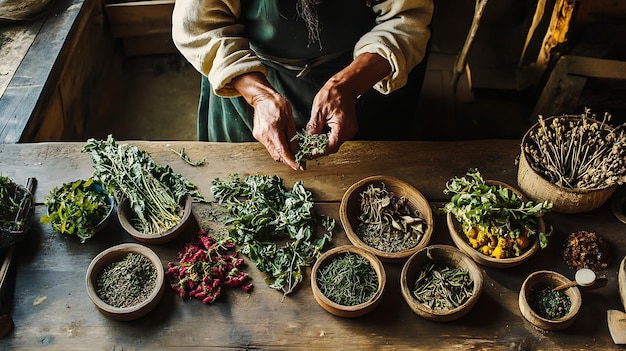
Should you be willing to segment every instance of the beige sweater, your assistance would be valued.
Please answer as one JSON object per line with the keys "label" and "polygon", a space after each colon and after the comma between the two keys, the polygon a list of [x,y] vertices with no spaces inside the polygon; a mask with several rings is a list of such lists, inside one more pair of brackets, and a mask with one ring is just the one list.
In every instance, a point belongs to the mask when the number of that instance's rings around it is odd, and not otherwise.
{"label": "beige sweater", "polygon": [[[240,0],[180,0],[175,3],[173,15],[173,41],[184,57],[201,73],[207,76],[217,95],[225,97],[235,97],[241,94],[229,84],[233,78],[248,72],[260,72],[266,75],[266,70],[260,60],[250,48],[248,39],[243,36],[244,28],[238,22],[241,12]],[[363,53],[376,53],[387,59],[391,67],[391,74],[375,84],[374,88],[382,93],[387,94],[405,85],[409,71],[422,61],[430,34],[429,26],[433,12],[433,0],[386,0],[372,6],[376,16],[376,24],[371,31],[362,36],[355,46],[353,53],[354,58]]]}

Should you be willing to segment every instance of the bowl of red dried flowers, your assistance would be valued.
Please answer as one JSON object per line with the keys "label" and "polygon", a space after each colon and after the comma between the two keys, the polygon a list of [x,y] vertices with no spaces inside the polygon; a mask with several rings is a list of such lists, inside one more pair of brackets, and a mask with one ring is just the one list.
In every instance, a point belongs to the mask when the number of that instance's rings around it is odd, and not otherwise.
{"label": "bowl of red dried flowers", "polygon": [[587,109],[584,114],[555,116],[544,119],[541,115],[538,122],[528,130],[522,139],[517,178],[520,189],[530,198],[537,201],[547,200],[553,204],[554,212],[567,213],[578,213],[590,211],[599,207],[609,199],[619,185],[626,182],[626,166],[623,161],[626,157],[626,134],[623,128],[614,128],[609,125],[610,115],[606,113],[603,120],[598,120]]}
{"label": "bowl of red dried flowers", "polygon": [[95,306],[100,312],[111,319],[125,321],[139,318],[147,314],[157,306],[164,294],[164,284],[165,278],[163,265],[156,253],[147,247],[136,243],[124,243],[112,247],[101,252],[93,259],[88,267],[86,275],[86,286],[88,295]]}
{"label": "bowl of red dried flowers", "polygon": [[526,261],[541,248],[546,246],[548,235],[542,215],[550,210],[551,204],[547,202],[536,203],[528,200],[520,191],[503,182],[492,180],[484,180],[478,169],[470,169],[464,177],[454,177],[446,185],[444,193],[452,196],[450,201],[440,209],[447,214],[447,225],[451,238],[458,248],[480,264],[495,268],[507,268],[516,266]]}
{"label": "bowl of red dried flowers", "polygon": [[482,292],[483,280],[482,272],[477,264],[468,256],[455,247],[447,245],[432,245],[421,249],[410,257],[404,265],[401,274],[401,292],[409,307],[418,315],[429,320],[443,322],[455,320],[464,316],[474,307]]}
{"label": "bowl of red dried flowers", "polygon": [[342,317],[357,317],[367,314],[376,308],[384,295],[386,280],[386,274],[382,263],[377,256],[362,248],[352,245],[345,245],[331,249],[319,257],[312,268],[311,279],[311,285],[314,296],[319,305],[331,314]]}
{"label": "bowl of red dried flowers", "polygon": [[526,278],[521,287],[519,294],[519,307],[522,314],[527,321],[540,328],[546,330],[561,330],[570,326],[575,320],[581,307],[582,301],[580,290],[575,286],[570,286],[562,290],[554,289],[572,281],[568,278],[554,271],[543,270],[532,273]]}
{"label": "bowl of red dried flowers", "polygon": [[406,182],[395,177],[378,175],[365,178],[350,186],[343,196],[340,205],[340,219],[347,236],[352,244],[370,251],[384,261],[391,262],[403,261],[414,253],[428,244],[434,228],[433,214],[430,205],[421,192]]}

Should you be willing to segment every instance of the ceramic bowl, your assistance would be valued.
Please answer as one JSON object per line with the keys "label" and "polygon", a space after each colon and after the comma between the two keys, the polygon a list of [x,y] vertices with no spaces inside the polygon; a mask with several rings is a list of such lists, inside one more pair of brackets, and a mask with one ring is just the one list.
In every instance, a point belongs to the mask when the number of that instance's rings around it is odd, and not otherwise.
{"label": "ceramic bowl", "polygon": [[[93,259],[88,267],[86,275],[86,284],[87,294],[97,309],[104,315],[112,319],[124,321],[136,319],[145,315],[157,306],[163,295],[165,290],[165,278],[164,269],[160,259],[154,251],[140,244],[134,243],[124,243],[112,247],[101,252]],[[145,300],[135,305],[128,307],[114,307],[104,302],[97,294],[97,282],[104,270],[112,263],[123,260],[129,253],[133,253],[142,255],[149,259],[155,268],[157,273],[155,288]]]}
{"label": "ceramic bowl", "polygon": [[[361,180],[349,187],[343,196],[340,205],[340,219],[347,236],[351,243],[356,246],[363,248],[373,253],[383,261],[388,262],[396,262],[403,261],[420,249],[426,246],[430,240],[434,227],[433,213],[430,205],[421,192],[409,184],[397,178],[389,176],[372,176]],[[424,221],[425,229],[424,233],[418,244],[411,248],[396,252],[387,252],[369,246],[363,242],[357,233],[357,229],[361,222],[358,218],[361,213],[361,193],[365,191],[371,185],[380,187],[383,183],[388,191],[407,198],[409,206],[418,211],[421,217]]]}
{"label": "ceramic bowl", "polygon": [[[411,309],[419,316],[429,320],[440,322],[445,322],[455,320],[464,316],[473,308],[480,297],[483,287],[483,279],[482,272],[478,265],[468,256],[453,246],[445,245],[432,245],[421,249],[415,253],[407,260],[402,269],[400,278],[401,292],[405,300]],[[418,301],[414,294],[416,278],[420,269],[430,262],[452,268],[460,268],[468,272],[473,284],[472,294],[465,303],[453,309],[439,310],[434,310]]]}
{"label": "ceramic bowl", "polygon": [[[529,246],[520,256],[505,258],[495,258],[484,254],[473,248],[467,241],[467,237],[463,231],[461,225],[456,219],[452,213],[447,213],[447,228],[454,243],[458,248],[480,264],[488,267],[497,268],[508,268],[516,266],[526,261],[536,253],[541,246],[537,237],[534,238]],[[527,201],[526,197],[518,190],[506,183],[494,180],[486,180],[484,184],[493,185],[498,185],[510,189],[518,195],[523,201]],[[545,222],[541,216],[536,219],[537,232],[545,232]]]}
{"label": "ceramic bowl", "polygon": [[[530,128],[522,138],[517,177],[518,187],[531,199],[535,201],[548,201],[553,203],[553,212],[566,213],[579,213],[591,211],[599,207],[607,201],[617,188],[617,184],[600,188],[583,190],[581,189],[570,189],[561,187],[548,181],[535,171],[531,165],[526,153],[525,148],[531,141],[530,133],[537,130],[539,127],[539,122]],[[580,116],[556,116],[545,119],[546,126],[556,118],[568,120],[580,120]],[[596,122],[608,130],[612,129],[608,124]]]}
{"label": "ceramic bowl", "polygon": [[[341,317],[358,317],[367,314],[376,308],[382,299],[385,290],[386,278],[386,274],[381,261],[372,253],[362,248],[351,245],[344,245],[332,249],[326,252],[319,257],[312,268],[311,279],[311,285],[314,296],[319,305],[331,314]],[[341,305],[332,301],[322,293],[317,283],[319,272],[322,268],[334,259],[347,253],[351,253],[359,255],[367,259],[371,264],[376,272],[378,279],[378,289],[371,299],[363,303],[352,306]]]}
{"label": "ceramic bowl", "polygon": [[192,207],[192,198],[188,193],[183,200],[184,204],[183,214],[180,222],[172,228],[164,232],[157,234],[146,234],[135,229],[131,223],[131,217],[135,214],[131,211],[129,201],[125,199],[121,201],[118,210],[118,218],[121,226],[134,238],[142,243],[153,244],[161,244],[169,242],[173,240],[184,232],[191,219]]}
{"label": "ceramic bowl", "polygon": [[543,270],[532,273],[526,278],[521,287],[519,294],[519,307],[522,314],[527,321],[540,328],[546,330],[559,330],[567,328],[575,321],[582,303],[582,299],[580,291],[576,286],[570,287],[562,290],[570,299],[571,303],[571,307],[566,315],[560,318],[551,320],[541,316],[532,309],[529,303],[529,299],[533,289],[546,285],[554,287],[570,282],[571,280],[564,276],[554,271]]}

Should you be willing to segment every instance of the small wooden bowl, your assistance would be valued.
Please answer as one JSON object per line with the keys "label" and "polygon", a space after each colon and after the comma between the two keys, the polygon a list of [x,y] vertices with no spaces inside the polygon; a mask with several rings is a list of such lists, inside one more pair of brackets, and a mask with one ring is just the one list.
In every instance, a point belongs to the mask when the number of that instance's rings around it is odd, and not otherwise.
{"label": "small wooden bowl", "polygon": [[[531,199],[535,201],[548,201],[553,203],[553,212],[566,213],[581,213],[590,211],[599,207],[607,201],[617,188],[617,184],[601,188],[584,190],[580,189],[571,189],[560,187],[550,182],[544,178],[531,167],[524,148],[530,141],[530,132],[535,131],[539,128],[539,122],[530,128],[522,138],[517,177],[518,187]],[[556,116],[545,119],[545,123],[548,124],[555,118],[566,119],[572,120],[581,118],[578,116]],[[604,128],[612,128],[606,124],[603,124]]]}
{"label": "small wooden bowl", "polygon": [[192,208],[192,198],[188,193],[184,199],[185,204],[181,221],[174,227],[166,231],[159,234],[148,234],[142,233],[133,227],[133,226],[130,222],[130,217],[134,212],[131,211],[129,201],[126,199],[121,202],[118,209],[118,217],[120,224],[132,237],[141,242],[149,244],[162,244],[173,240],[184,232],[191,218]]}
{"label": "small wooden bowl", "polygon": [[535,312],[530,306],[528,301],[529,295],[533,288],[545,284],[555,287],[570,282],[570,279],[554,271],[543,270],[532,273],[526,278],[521,287],[519,294],[519,307],[524,318],[534,325],[545,330],[561,330],[567,328],[575,321],[582,303],[582,299],[580,291],[576,286],[568,288],[562,291],[570,298],[571,304],[570,309],[566,315],[560,318],[552,320],[544,318]]}
{"label": "small wooden bowl", "polygon": [[[385,290],[386,278],[386,274],[382,262],[372,253],[362,248],[351,245],[345,245],[331,249],[319,257],[312,268],[311,279],[311,287],[315,298],[319,305],[331,314],[341,317],[358,317],[367,314],[376,308],[382,299]],[[352,253],[357,254],[367,259],[373,267],[378,277],[378,289],[372,298],[366,302],[352,306],[346,306],[335,303],[325,296],[317,285],[318,271],[333,259],[347,253]]]}
{"label": "small wooden bowl", "polygon": [[[455,245],[462,251],[467,254],[478,263],[485,266],[495,268],[508,268],[516,266],[526,261],[539,250],[540,245],[538,237],[534,238],[532,243],[529,248],[519,256],[500,259],[485,255],[472,247],[467,241],[467,238],[461,227],[461,225],[456,219],[452,213],[447,213],[447,224],[450,235]],[[510,189],[518,195],[523,201],[527,201],[525,196],[518,190],[508,184],[494,180],[486,180],[485,183],[489,185],[498,185]],[[545,232],[545,223],[542,217],[536,218],[537,232]]]}
{"label": "small wooden bowl", "polygon": [[[88,267],[85,280],[88,296],[99,311],[106,316],[115,320],[126,321],[136,319],[142,317],[156,307],[163,296],[165,289],[165,278],[164,269],[160,259],[154,251],[140,244],[132,243],[124,243],[105,250],[100,253],[93,259]],[[149,259],[156,269],[157,275],[155,287],[151,294],[143,301],[133,306],[121,308],[112,306],[101,300],[97,293],[97,282],[100,276],[107,266],[115,262],[123,260],[129,252],[142,255]]]}
{"label": "small wooden bowl", "polygon": [[[372,176],[361,180],[349,187],[343,196],[340,205],[340,219],[348,238],[353,245],[363,248],[373,253],[383,261],[388,262],[398,262],[404,260],[419,250],[427,245],[430,240],[434,227],[434,221],[431,207],[423,195],[419,191],[409,184],[397,178],[388,176]],[[425,225],[425,231],[421,239],[417,245],[412,248],[396,252],[387,252],[369,246],[361,240],[356,231],[360,223],[358,218],[361,213],[361,193],[366,190],[372,184],[379,186],[384,183],[388,191],[404,196],[408,199],[409,206],[418,211],[423,220]]]}
{"label": "small wooden bowl", "polygon": [[[426,319],[439,322],[445,322],[455,320],[464,316],[473,308],[482,293],[483,281],[482,273],[478,265],[468,256],[456,248],[448,245],[432,245],[421,249],[410,257],[404,265],[402,270],[400,279],[402,295],[409,306],[416,314]],[[430,261],[453,268],[461,268],[467,271],[474,284],[473,287],[472,296],[462,305],[453,309],[447,310],[433,310],[418,301],[413,294],[417,273],[419,269],[429,263]]]}

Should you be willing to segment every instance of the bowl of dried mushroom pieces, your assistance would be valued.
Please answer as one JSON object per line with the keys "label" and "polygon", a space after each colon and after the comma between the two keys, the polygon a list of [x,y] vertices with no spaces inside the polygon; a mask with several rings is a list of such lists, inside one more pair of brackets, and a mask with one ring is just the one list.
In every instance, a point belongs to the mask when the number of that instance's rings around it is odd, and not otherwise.
{"label": "bowl of dried mushroom pieces", "polygon": [[434,227],[433,213],[431,207],[421,192],[403,180],[390,176],[378,175],[365,178],[355,183],[347,189],[341,200],[340,209],[340,219],[347,236],[352,244],[370,251],[385,262],[398,262],[404,260],[420,249],[426,246],[430,240]]}
{"label": "bowl of dried mushroom pieces", "polygon": [[553,211],[563,213],[578,213],[587,212],[597,208],[607,201],[619,185],[626,181],[626,165],[623,161],[626,156],[626,134],[622,128],[614,128],[608,124],[611,116],[607,113],[601,121],[587,109],[582,115],[565,115],[546,118],[539,116],[539,121],[527,131],[522,140],[517,179],[520,189],[532,200],[546,200],[553,203]]}

